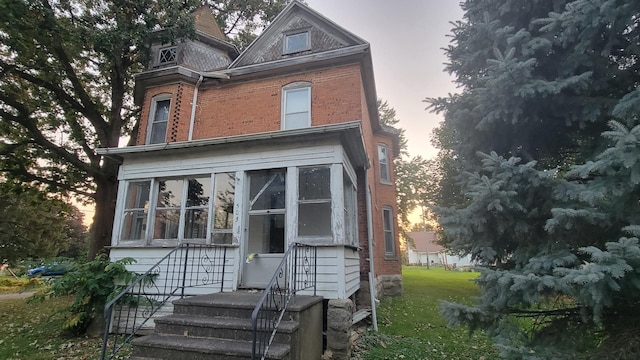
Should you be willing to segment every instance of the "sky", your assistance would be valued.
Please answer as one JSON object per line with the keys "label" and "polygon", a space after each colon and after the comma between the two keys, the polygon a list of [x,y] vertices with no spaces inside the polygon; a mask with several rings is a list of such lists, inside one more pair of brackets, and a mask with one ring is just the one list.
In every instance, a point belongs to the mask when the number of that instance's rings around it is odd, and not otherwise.
{"label": "sky", "polygon": [[451,77],[444,69],[444,64],[447,60],[442,49],[448,45],[452,26],[450,21],[461,20],[463,13],[457,0],[305,0],[309,6],[342,27],[367,41],[371,44],[371,49],[378,97],[386,101],[395,109],[400,122],[397,126],[406,130],[410,156],[421,155],[427,158],[435,156],[437,152],[430,144],[431,131],[442,121],[442,116],[426,110],[427,104],[422,101],[426,98],[440,97],[457,91]]}

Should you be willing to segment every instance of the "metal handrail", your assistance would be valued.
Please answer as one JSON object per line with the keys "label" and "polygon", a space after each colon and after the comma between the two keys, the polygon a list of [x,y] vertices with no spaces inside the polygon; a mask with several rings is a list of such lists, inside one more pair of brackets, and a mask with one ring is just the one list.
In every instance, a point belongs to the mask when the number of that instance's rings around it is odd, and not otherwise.
{"label": "metal handrail", "polygon": [[252,360],[265,359],[269,348],[277,332],[280,323],[293,296],[299,291],[313,288],[313,295],[316,296],[317,286],[317,246],[293,243],[287,250],[283,258],[252,313],[253,342],[252,347]]}
{"label": "metal handrail", "polygon": [[223,292],[226,259],[228,246],[219,245],[180,244],[148,270],[134,280],[105,306],[105,330],[102,347],[101,360],[112,359],[138,333],[151,317],[171,299],[185,297],[185,289],[202,286],[220,284],[220,292]]}

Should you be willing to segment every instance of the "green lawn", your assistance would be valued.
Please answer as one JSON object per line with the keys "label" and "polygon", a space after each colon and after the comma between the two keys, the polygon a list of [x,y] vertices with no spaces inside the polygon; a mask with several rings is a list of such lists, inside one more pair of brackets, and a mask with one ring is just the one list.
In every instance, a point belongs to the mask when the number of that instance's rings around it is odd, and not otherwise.
{"label": "green lawn", "polygon": [[71,298],[56,298],[30,304],[24,299],[0,300],[0,359],[7,360],[46,360],[57,359],[61,360],[84,359],[95,359],[99,358],[100,339],[90,339],[82,337],[72,337],[61,331],[64,318],[60,310],[70,303]]}
{"label": "green lawn", "polygon": [[498,359],[497,352],[492,345],[492,341],[482,333],[477,332],[470,336],[466,328],[449,328],[439,313],[439,304],[441,300],[470,303],[473,296],[478,295],[478,288],[472,281],[479,273],[445,271],[439,268],[429,270],[421,267],[403,267],[404,293],[402,297],[384,299],[378,310],[379,334],[370,333],[360,338],[359,345],[363,350],[356,354],[358,359],[375,360],[389,360],[393,359],[414,360],[439,359]]}

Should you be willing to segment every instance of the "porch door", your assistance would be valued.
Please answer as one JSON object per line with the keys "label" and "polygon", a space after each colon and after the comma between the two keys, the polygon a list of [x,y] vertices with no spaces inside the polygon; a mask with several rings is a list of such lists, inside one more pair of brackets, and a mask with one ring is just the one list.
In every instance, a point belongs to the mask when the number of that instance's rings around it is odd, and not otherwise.
{"label": "porch door", "polygon": [[247,213],[242,280],[242,286],[246,288],[265,288],[275,272],[287,248],[285,231],[286,227],[285,221],[286,215],[285,181],[286,175],[285,169],[271,169],[267,170],[252,171],[247,173],[249,193],[247,207]]}

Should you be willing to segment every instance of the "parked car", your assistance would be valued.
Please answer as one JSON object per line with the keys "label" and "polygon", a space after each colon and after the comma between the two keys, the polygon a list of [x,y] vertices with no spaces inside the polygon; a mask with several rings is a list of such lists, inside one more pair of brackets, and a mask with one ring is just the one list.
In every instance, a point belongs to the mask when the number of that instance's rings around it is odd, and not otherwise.
{"label": "parked car", "polygon": [[27,270],[26,274],[30,277],[39,276],[57,276],[64,275],[67,271],[66,267],[60,265],[55,264],[51,265],[44,265],[40,266]]}

